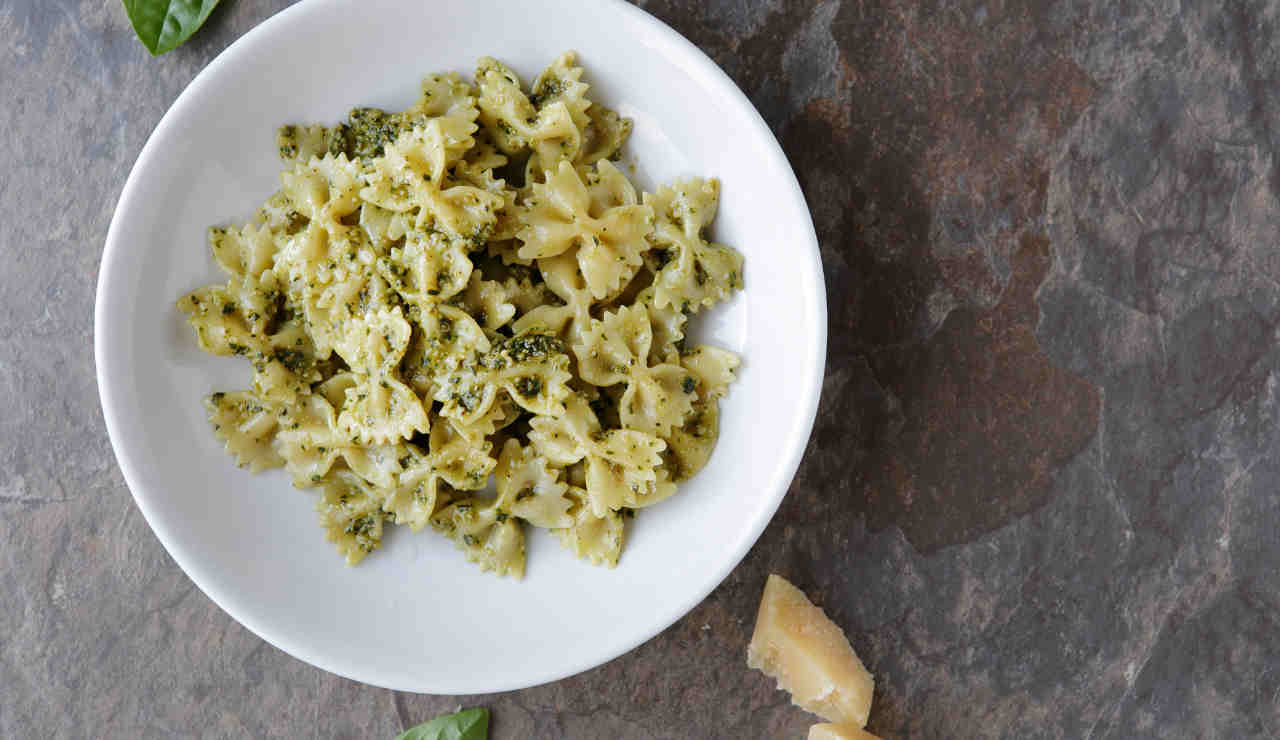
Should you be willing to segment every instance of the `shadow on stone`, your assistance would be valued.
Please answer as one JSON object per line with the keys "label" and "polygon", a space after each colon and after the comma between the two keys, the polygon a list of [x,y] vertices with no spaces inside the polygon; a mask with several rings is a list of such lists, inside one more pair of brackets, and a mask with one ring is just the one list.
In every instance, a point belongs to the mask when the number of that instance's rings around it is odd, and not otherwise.
{"label": "shadow on stone", "polygon": [[[782,512],[789,525],[823,517],[855,532],[861,519],[873,531],[898,526],[915,549],[926,552],[976,539],[1043,505],[1051,494],[1053,473],[1091,440],[1100,415],[1097,389],[1053,365],[1034,339],[1040,313],[1034,296],[1052,261],[1044,221],[1050,155],[1094,94],[1094,83],[1060,50],[1058,33],[1022,3],[964,18],[887,0],[883,2],[843,2],[828,23],[838,47],[836,94],[814,96],[787,116],[779,134],[805,191],[818,230],[828,291],[828,362],[822,402],[810,449]],[[783,79],[784,97],[794,100],[795,80]],[[1036,33],[1044,44],[1025,44]]]}
{"label": "shadow on stone", "polygon": [[1034,335],[1039,313],[1034,297],[1051,260],[1048,242],[1044,238],[1028,237],[1014,258],[1012,279],[999,304],[989,311],[966,308],[954,310],[937,333],[921,345],[880,347],[871,353],[871,368],[890,396],[900,403],[900,425],[874,442],[865,464],[859,469],[854,505],[864,508],[871,529],[898,525],[917,549],[928,551],[973,539],[1041,506],[1050,494],[1052,472],[1082,450],[1095,433],[1101,405],[1096,388],[1053,365],[1040,350]]}

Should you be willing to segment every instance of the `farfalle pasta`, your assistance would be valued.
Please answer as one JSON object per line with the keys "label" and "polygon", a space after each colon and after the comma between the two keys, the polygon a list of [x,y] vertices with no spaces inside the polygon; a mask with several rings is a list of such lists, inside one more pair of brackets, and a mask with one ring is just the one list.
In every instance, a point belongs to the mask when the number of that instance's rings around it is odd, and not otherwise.
{"label": "farfalle pasta", "polygon": [[527,529],[547,529],[578,558],[613,568],[622,554],[627,522],[637,510],[662,501],[707,463],[718,435],[719,401],[728,391],[740,361],[731,351],[685,342],[690,316],[742,288],[742,255],[708,238],[720,197],[718,181],[692,177],[640,194],[616,163],[633,124],[588,98],[581,66],[566,52],[526,87],[512,70],[492,58],[480,59],[472,84],[455,74],[432,75],[423,82],[418,102],[400,113],[358,107],[340,125],[290,125],[280,128],[281,187],[245,226],[210,229],[209,248],[228,281],[194,290],[179,300],[201,348],[216,355],[245,357],[254,371],[248,389],[214,393],[204,400],[214,433],[239,465],[253,472],[284,467],[297,487],[317,489],[319,519],[327,537],[352,565],[380,546],[387,523],[443,534],[486,571],[519,577],[525,572]]}

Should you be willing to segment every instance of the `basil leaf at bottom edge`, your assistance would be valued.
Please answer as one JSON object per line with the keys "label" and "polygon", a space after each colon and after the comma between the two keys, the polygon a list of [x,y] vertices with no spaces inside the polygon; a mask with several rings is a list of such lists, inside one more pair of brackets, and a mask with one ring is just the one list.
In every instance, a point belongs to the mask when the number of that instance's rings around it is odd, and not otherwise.
{"label": "basil leaf at bottom edge", "polygon": [[395,740],[487,740],[488,736],[489,712],[488,708],[472,708],[453,714],[439,716],[427,722],[409,729],[398,736]]}
{"label": "basil leaf at bottom edge", "polygon": [[203,25],[212,11],[218,4],[220,0],[123,0],[123,5],[138,38],[154,57],[173,49],[185,42]]}

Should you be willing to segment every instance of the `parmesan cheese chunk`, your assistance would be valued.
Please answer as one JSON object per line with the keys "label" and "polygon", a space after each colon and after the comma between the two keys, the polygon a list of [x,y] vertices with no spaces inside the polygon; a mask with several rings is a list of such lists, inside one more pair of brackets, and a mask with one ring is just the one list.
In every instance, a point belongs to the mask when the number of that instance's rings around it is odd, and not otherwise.
{"label": "parmesan cheese chunk", "polygon": [[860,728],[866,725],[874,687],[873,679],[856,655],[843,632],[797,588],[783,578],[771,574],[767,580],[747,658],[748,665],[777,680],[779,688],[789,691],[795,704],[832,722],[855,724]]}
{"label": "parmesan cheese chunk", "polygon": [[880,740],[879,738],[861,729],[855,724],[848,723],[838,724],[821,723],[811,726],[806,740]]}

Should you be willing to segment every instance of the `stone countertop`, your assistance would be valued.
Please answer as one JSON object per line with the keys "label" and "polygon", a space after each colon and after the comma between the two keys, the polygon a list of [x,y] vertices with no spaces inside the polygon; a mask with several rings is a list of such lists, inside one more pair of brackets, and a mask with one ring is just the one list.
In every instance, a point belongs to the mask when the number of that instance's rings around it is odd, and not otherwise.
{"label": "stone countertop", "polygon": [[10,0],[0,5],[0,212],[0,399],[0,579],[0,735],[7,737],[394,737],[402,728],[462,704],[492,707],[495,738],[800,738],[812,719],[742,661],[762,583],[771,569],[789,576],[850,631],[855,648],[879,679],[870,727],[885,737],[1136,738],[1270,736],[1280,718],[1280,434],[1275,337],[1280,316],[1280,96],[1280,3],[1046,3],[874,0],[656,0],[640,3],[712,55],[753,99],[784,145],[809,198],[821,243],[830,307],[830,347],[820,415],[804,463],[776,518],[746,559],[705,602],[659,637],[605,666],[545,687],[484,697],[425,697],[372,688],[321,672],[266,645],[214,606],[169,559],[132,502],[110,450],[97,400],[91,344],[94,285],[107,226],[130,166],[167,106],[210,58],[288,1],[227,0],[191,44],[152,60],[135,40],[118,0]]}

